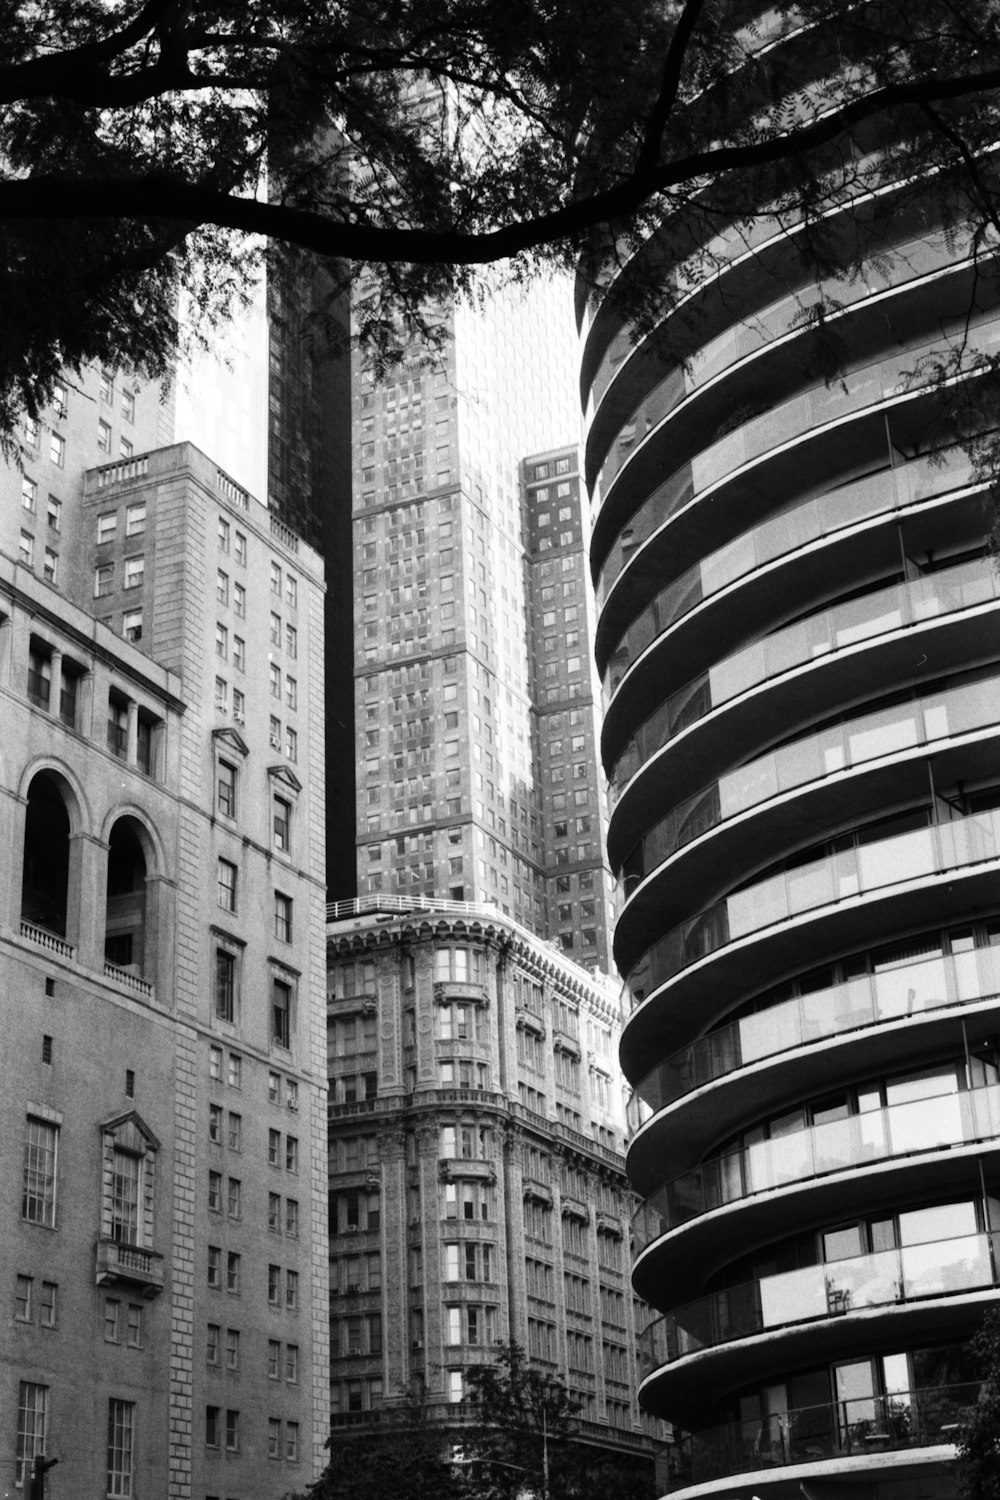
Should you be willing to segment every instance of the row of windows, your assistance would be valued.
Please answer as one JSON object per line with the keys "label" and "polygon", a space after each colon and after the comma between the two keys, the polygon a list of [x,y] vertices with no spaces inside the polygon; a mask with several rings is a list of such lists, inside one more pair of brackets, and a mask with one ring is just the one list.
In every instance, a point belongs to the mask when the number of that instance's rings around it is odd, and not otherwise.
{"label": "row of windows", "polygon": [[[136,1430],[136,1403],[112,1397],[107,1403],[106,1454],[106,1484],[105,1493],[109,1500],[130,1500],[134,1493]],[[18,1389],[14,1486],[27,1492],[34,1456],[46,1453],[50,1417],[50,1387],[40,1383],[21,1380]]]}

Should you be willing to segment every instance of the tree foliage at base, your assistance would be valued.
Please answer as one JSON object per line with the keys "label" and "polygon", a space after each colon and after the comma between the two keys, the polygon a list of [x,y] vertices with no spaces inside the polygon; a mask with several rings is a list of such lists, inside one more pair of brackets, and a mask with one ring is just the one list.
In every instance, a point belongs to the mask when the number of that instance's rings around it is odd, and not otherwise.
{"label": "tree foliage at base", "polygon": [[[0,423],[20,404],[36,410],[59,366],[95,359],[159,373],[171,358],[177,288],[196,299],[196,333],[207,334],[250,275],[262,235],[364,270],[359,334],[381,352],[432,323],[437,302],[474,290],[477,266],[501,262],[505,278],[522,279],[546,265],[577,269],[600,288],[667,222],[671,252],[643,259],[647,274],[624,277],[619,295],[635,318],[685,300],[719,257],[718,230],[729,222],[748,236],[766,213],[785,225],[810,276],[864,276],[872,257],[864,232],[848,247],[825,231],[837,204],[929,194],[935,220],[968,236],[988,281],[1000,229],[994,162],[1000,122],[1000,9],[995,0],[794,0],[619,0],[613,7],[574,0],[247,0],[12,0],[0,12],[0,298],[8,325],[0,345]],[[835,298],[806,307],[819,324],[836,316]]]}
{"label": "tree foliage at base", "polygon": [[379,1415],[381,1419],[373,1430],[336,1429],[330,1434],[330,1462],[317,1482],[308,1490],[306,1500],[462,1500],[462,1492],[448,1445],[442,1441],[442,1430],[429,1421],[426,1407],[418,1398],[408,1395],[399,1406],[385,1408]]}
{"label": "tree foliage at base", "polygon": [[983,1383],[975,1406],[970,1409],[963,1427],[958,1453],[959,1492],[967,1500],[1000,1500],[1000,1309],[993,1309],[986,1314],[981,1328],[971,1343],[971,1351],[981,1374]]}

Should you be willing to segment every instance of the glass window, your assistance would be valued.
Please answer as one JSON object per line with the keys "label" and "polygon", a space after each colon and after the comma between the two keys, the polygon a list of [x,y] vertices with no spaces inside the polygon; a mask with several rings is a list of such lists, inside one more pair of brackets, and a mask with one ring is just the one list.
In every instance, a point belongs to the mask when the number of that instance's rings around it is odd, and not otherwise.
{"label": "glass window", "polygon": [[134,1403],[113,1397],[108,1404],[107,1463],[107,1497],[131,1497],[133,1493]]}

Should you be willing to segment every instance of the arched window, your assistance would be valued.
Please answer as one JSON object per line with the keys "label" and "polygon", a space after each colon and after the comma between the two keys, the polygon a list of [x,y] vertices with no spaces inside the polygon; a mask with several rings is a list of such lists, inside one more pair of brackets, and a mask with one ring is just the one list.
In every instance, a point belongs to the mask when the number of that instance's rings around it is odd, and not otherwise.
{"label": "arched window", "polygon": [[147,866],[135,819],[123,816],[112,826],[109,843],[106,920],[105,931],[105,963],[143,977],[148,958],[146,936],[146,888]]}
{"label": "arched window", "polygon": [[33,778],[28,788],[22,882],[21,920],[62,937],[66,937],[69,876],[69,851],[70,821],[64,797],[57,776],[41,770]]}

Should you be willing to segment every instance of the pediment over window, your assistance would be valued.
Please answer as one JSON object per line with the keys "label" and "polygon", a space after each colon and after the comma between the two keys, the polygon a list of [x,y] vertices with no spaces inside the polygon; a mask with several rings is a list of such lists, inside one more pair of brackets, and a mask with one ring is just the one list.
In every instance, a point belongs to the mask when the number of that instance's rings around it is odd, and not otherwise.
{"label": "pediment over window", "polygon": [[267,767],[267,775],[273,781],[282,784],[290,790],[297,794],[302,790],[302,783],[292,770],[284,764],[275,764]]}
{"label": "pediment over window", "polygon": [[142,1119],[138,1112],[133,1110],[115,1117],[100,1126],[102,1134],[109,1138],[114,1148],[130,1152],[136,1155],[144,1155],[148,1152],[157,1152],[160,1148],[159,1140]]}
{"label": "pediment over window", "polygon": [[223,726],[212,731],[213,739],[217,745],[223,745],[245,758],[249,753],[249,747],[240,734],[230,726]]}

